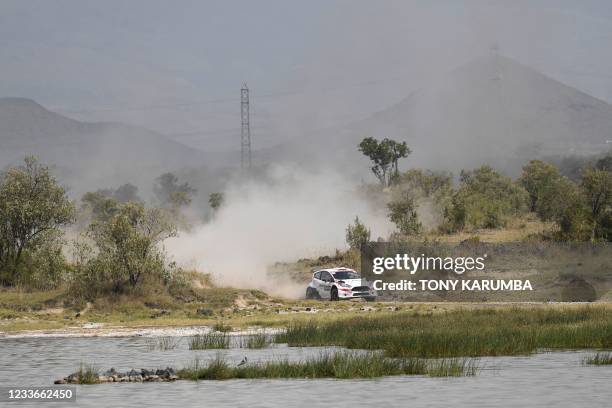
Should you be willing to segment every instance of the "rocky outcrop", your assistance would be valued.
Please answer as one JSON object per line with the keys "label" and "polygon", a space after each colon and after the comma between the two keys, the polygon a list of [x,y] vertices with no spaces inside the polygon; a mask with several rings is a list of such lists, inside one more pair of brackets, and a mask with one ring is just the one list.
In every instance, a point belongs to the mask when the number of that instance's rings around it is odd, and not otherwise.
{"label": "rocky outcrop", "polygon": [[170,382],[180,379],[173,368],[168,367],[164,369],[133,369],[127,372],[118,372],[113,368],[101,373],[95,373],[92,378],[88,378],[85,381],[81,373],[76,372],[54,382],[56,384],[72,384],[95,383],[124,382]]}

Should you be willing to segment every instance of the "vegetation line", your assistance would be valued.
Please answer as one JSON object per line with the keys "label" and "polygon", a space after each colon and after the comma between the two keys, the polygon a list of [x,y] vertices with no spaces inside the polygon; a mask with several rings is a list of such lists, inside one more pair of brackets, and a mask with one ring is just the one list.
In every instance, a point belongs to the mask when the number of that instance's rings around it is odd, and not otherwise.
{"label": "vegetation line", "polygon": [[588,365],[612,365],[612,352],[599,352],[595,354],[585,358],[583,362]]}
{"label": "vegetation line", "polygon": [[585,306],[581,307],[555,309],[521,308],[470,310],[460,310],[426,315],[402,312],[380,316],[365,316],[343,319],[332,322],[301,322],[291,325],[286,332],[278,335],[274,340],[279,343],[287,343],[291,346],[323,346],[334,345],[354,349],[383,350],[387,357],[416,357],[441,358],[511,355],[534,353],[539,349],[611,348],[610,337],[612,330],[612,316],[606,306]]}
{"label": "vegetation line", "polygon": [[430,361],[418,358],[408,358],[392,359],[384,357],[382,353],[376,352],[368,352],[364,353],[345,351],[346,352],[326,353],[297,362],[292,362],[285,360],[250,363],[240,366],[231,366],[220,354],[203,366],[199,360],[194,360],[191,366],[178,371],[179,378],[190,380],[218,380],[241,379],[276,378],[333,378],[340,379],[363,378],[374,378],[386,376],[407,375],[427,375],[436,377],[459,376],[475,376],[479,369],[477,361],[470,359],[447,359]]}
{"label": "vegetation line", "polygon": [[225,333],[221,333],[213,332],[200,335],[196,335],[192,337],[189,341],[189,349],[192,350],[215,349],[225,349],[229,348],[230,344],[230,336]]}

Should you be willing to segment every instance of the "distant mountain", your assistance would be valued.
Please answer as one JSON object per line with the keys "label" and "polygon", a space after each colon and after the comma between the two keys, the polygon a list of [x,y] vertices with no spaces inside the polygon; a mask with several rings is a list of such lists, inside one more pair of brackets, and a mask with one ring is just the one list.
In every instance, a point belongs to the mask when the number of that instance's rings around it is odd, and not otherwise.
{"label": "distant mountain", "polygon": [[[418,166],[456,171],[462,168],[473,168],[485,162],[516,174],[525,161],[532,158],[556,155],[591,154],[606,150],[605,140],[612,139],[612,106],[506,57],[491,55],[476,60],[451,72],[434,83],[428,84],[391,107],[337,131],[318,135],[320,143],[309,142],[309,146],[326,147],[316,151],[317,157],[331,151],[332,160],[342,164],[357,163],[362,167],[367,165],[367,160],[359,155],[356,146],[363,137],[390,138],[406,141],[414,152],[403,166]],[[305,145],[300,152],[304,158]]]}
{"label": "distant mountain", "polygon": [[174,171],[188,167],[200,167],[210,164],[211,157],[197,150],[168,139],[158,133],[142,128],[116,123],[87,123],[74,120],[50,111],[30,99],[18,98],[0,98],[0,168],[20,163],[25,155],[36,155],[45,163],[53,166],[62,180],[72,188],[80,192],[106,186],[115,186],[124,182],[141,183],[150,183],[153,178],[165,171]]}
{"label": "distant mountain", "polygon": [[[506,57],[489,55],[451,71],[445,76],[413,93],[395,105],[362,120],[334,130],[304,136],[296,141],[253,152],[253,161],[260,167],[280,162],[295,162],[315,168],[324,169],[331,165],[343,172],[362,177],[369,171],[369,161],[356,150],[360,140],[367,136],[405,140],[414,152],[401,164],[403,168],[420,167],[450,170],[456,173],[461,169],[470,169],[487,163],[516,176],[527,159],[600,153],[610,148],[604,141],[612,139],[612,106]],[[170,140],[151,130],[115,123],[84,123],[50,112],[32,100],[17,98],[0,98],[0,168],[20,162],[25,154],[36,154],[45,162],[53,165],[63,181],[79,192],[129,182],[150,187],[153,178],[165,171],[187,170],[194,180],[201,176],[201,171],[193,172],[195,168],[225,169],[237,166],[239,152],[205,153]],[[202,187],[219,181],[217,176],[211,173],[201,183]]]}

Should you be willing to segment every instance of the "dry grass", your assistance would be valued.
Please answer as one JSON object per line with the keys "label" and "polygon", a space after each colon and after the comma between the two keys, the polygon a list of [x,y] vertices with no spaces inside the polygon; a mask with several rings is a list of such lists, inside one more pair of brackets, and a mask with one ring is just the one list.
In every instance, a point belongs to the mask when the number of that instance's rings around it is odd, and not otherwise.
{"label": "dry grass", "polygon": [[[481,229],[470,231],[466,231],[450,234],[439,234],[435,233],[427,234],[426,237],[430,239],[435,239],[444,243],[458,243],[477,236],[481,242],[494,243],[499,243],[518,242],[529,238],[529,237],[549,231],[555,226],[551,223],[545,223],[532,216],[523,217],[511,220],[506,228],[500,229]],[[422,240],[423,236],[418,238]]]}

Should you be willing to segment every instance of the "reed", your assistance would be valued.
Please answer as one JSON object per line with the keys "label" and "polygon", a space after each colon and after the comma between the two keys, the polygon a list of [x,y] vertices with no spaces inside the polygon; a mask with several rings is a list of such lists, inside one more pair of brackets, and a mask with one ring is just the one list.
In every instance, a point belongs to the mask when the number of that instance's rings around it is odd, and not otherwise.
{"label": "reed", "polygon": [[260,349],[268,347],[272,342],[272,338],[264,333],[256,333],[258,334],[242,336],[240,339],[240,347],[243,348],[256,349]]}
{"label": "reed", "polygon": [[77,384],[94,384],[98,383],[98,371],[96,367],[92,365],[81,363],[78,370],[75,374],[76,374]]}
{"label": "reed", "polygon": [[383,350],[387,357],[447,358],[528,354],[541,349],[560,349],[605,348],[611,346],[612,316],[605,307],[591,306],[582,306],[556,309],[528,308],[512,308],[477,310],[463,309],[423,315],[415,313],[403,312],[379,316],[360,316],[328,322],[298,322],[288,327],[287,331],[274,337],[276,343],[287,343],[291,346],[342,346],[352,349]]}
{"label": "reed", "polygon": [[165,337],[151,338],[147,339],[146,343],[149,350],[150,351],[158,350],[163,351],[173,350],[177,348],[180,343],[181,338],[166,336]]}
{"label": "reed", "polygon": [[612,365],[612,352],[597,352],[596,354],[586,357],[583,361],[584,364],[591,365]]}
{"label": "reed", "polygon": [[192,350],[215,349],[225,349],[229,348],[230,344],[230,338],[227,334],[223,333],[218,333],[212,332],[204,334],[192,336],[189,340],[189,349]]}
{"label": "reed", "polygon": [[456,359],[449,361],[443,360],[432,362],[418,358],[411,358],[391,359],[378,352],[360,352],[342,351],[344,352],[325,353],[297,362],[292,362],[285,360],[251,363],[241,366],[232,366],[219,354],[204,365],[197,359],[188,367],[178,371],[179,377],[183,379],[196,380],[260,379],[289,378],[306,378],[310,379],[321,378],[349,379],[360,378],[376,378],[385,376],[408,375],[455,376],[476,375],[477,365],[470,360]]}

